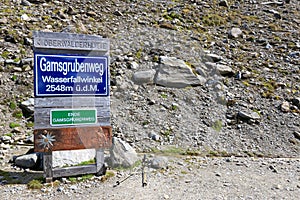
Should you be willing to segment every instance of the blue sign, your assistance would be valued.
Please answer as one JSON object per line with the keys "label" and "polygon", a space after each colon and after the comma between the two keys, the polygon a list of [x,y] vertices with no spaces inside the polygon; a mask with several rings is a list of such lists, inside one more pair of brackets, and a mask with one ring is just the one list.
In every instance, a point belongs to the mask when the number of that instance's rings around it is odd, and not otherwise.
{"label": "blue sign", "polygon": [[104,56],[96,57],[69,55],[51,55],[35,53],[34,75],[35,79],[34,83],[35,96],[39,97],[46,96],[84,96],[88,95],[101,96],[109,96],[109,82],[108,61],[108,57]]}

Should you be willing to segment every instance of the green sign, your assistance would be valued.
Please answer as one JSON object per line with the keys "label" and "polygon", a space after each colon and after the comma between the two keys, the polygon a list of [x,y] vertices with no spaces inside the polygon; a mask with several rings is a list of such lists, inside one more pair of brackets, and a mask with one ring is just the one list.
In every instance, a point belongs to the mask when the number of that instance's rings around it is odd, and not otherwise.
{"label": "green sign", "polygon": [[87,124],[93,124],[97,123],[97,113],[96,109],[55,109],[50,111],[50,124],[53,126],[74,125]]}

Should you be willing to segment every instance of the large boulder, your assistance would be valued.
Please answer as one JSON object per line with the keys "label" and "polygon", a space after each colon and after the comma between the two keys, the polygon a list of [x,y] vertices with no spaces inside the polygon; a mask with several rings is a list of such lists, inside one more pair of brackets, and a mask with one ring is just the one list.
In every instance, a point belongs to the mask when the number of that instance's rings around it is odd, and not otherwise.
{"label": "large boulder", "polygon": [[42,171],[43,169],[43,153],[35,153],[31,150],[29,150],[26,154],[18,156],[13,156],[13,158],[9,161],[12,163],[16,166],[21,168],[24,169],[29,169],[33,170]]}
{"label": "large boulder", "polygon": [[161,56],[160,59],[161,64],[159,65],[154,82],[159,85],[172,88],[183,88],[189,86],[198,86],[203,84],[196,74],[194,74],[192,68],[186,64],[183,60],[178,59],[174,57]]}
{"label": "large boulder", "polygon": [[34,98],[30,98],[27,100],[22,102],[20,106],[20,107],[22,110],[25,117],[28,117],[33,116],[34,112]]}
{"label": "large boulder", "polygon": [[38,158],[38,155],[35,153],[31,154],[29,154],[20,156],[16,158],[15,163],[18,166],[24,168],[31,168],[35,166]]}
{"label": "large boulder", "polygon": [[156,72],[154,69],[149,69],[151,70],[139,71],[134,73],[132,78],[134,83],[140,85],[145,84],[149,84],[153,83],[153,80],[155,76]]}
{"label": "large boulder", "polygon": [[150,167],[156,169],[165,169],[167,167],[168,161],[167,157],[159,156],[157,156],[150,160]]}
{"label": "large boulder", "polygon": [[111,167],[120,167],[129,168],[131,167],[138,161],[138,157],[136,151],[126,142],[119,138],[115,137],[114,137],[112,141],[112,147],[110,150],[110,157],[108,162]]}

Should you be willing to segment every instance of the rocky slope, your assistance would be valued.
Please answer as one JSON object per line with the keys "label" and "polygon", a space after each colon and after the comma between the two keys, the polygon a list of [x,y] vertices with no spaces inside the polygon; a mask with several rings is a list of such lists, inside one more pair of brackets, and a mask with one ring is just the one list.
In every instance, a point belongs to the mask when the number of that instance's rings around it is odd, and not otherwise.
{"label": "rocky slope", "polygon": [[[14,154],[32,146],[32,133],[34,121],[32,114],[22,106],[23,102],[33,97],[33,73],[32,30],[60,32],[64,31],[78,33],[103,35],[111,40],[111,119],[114,135],[127,141],[140,152],[163,152],[173,150],[184,154],[206,156],[299,157],[300,148],[300,77],[300,36],[300,2],[295,0],[275,1],[234,0],[222,1],[200,1],[196,0],[182,1],[134,0],[92,1],[75,0],[71,1],[33,0],[3,0],[0,6],[0,110],[0,157],[3,164]],[[163,82],[157,82],[157,73],[168,65],[163,58],[175,57],[177,64],[181,62],[191,71],[190,75],[200,81],[195,84],[191,82],[175,85],[170,81],[187,74],[172,69],[169,76]]]}

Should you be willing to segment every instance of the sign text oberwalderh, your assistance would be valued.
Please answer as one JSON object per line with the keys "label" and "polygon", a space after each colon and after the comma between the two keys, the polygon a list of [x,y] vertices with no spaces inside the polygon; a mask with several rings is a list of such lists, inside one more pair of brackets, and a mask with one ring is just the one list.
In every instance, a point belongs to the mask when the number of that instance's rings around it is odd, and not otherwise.
{"label": "sign text oberwalderh", "polygon": [[[82,37],[72,38],[63,38],[59,37],[55,38],[52,37],[59,34],[54,32],[54,36],[52,33],[49,38],[48,36],[47,38],[43,37],[37,38],[34,41],[34,45],[36,48],[65,49],[89,50],[106,51],[110,50],[109,49],[109,43],[105,40],[95,40],[94,37],[87,39]],[[83,35],[78,35],[81,36]]]}

